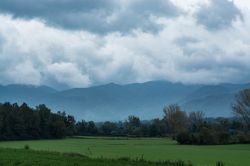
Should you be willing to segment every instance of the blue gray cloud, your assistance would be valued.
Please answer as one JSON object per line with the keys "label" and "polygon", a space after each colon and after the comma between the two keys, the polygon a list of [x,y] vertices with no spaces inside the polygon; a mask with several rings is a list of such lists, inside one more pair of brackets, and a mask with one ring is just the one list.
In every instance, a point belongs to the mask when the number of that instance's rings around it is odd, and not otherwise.
{"label": "blue gray cloud", "polygon": [[126,83],[165,79],[173,82],[194,83],[204,83],[208,84],[224,82],[250,82],[250,11],[238,0],[233,2],[225,0],[212,0],[207,4],[197,0],[185,8],[178,5],[177,0],[119,0],[113,1],[109,0],[103,1],[75,0],[75,4],[68,0],[59,1],[51,0],[29,1],[25,0],[1,0],[0,7],[0,84],[18,83],[39,85],[44,84],[58,88],[75,87],[86,87],[98,84],[113,82],[124,84]]}
{"label": "blue gray cloud", "polygon": [[2,51],[3,45],[5,41],[4,42],[4,38],[0,35],[0,54]]}
{"label": "blue gray cloud", "polygon": [[60,0],[62,1],[54,0],[39,0],[35,1],[31,0],[0,0],[0,11],[3,13],[7,13],[12,15],[16,18],[23,18],[27,19],[38,18],[44,20],[48,25],[74,30],[85,30],[101,34],[117,31],[127,33],[134,29],[141,29],[145,31],[155,32],[159,30],[160,26],[153,22],[149,17],[153,16],[172,17],[177,16],[179,12],[177,7],[172,4],[169,0],[136,0],[132,1],[110,0]]}
{"label": "blue gray cloud", "polygon": [[237,19],[243,19],[243,16],[240,10],[234,3],[233,1],[225,0],[211,0],[211,2],[209,5],[205,5],[202,7],[200,9],[197,13],[197,22],[200,24],[204,25],[207,29],[212,30],[218,30],[231,27],[233,21],[234,21]]}

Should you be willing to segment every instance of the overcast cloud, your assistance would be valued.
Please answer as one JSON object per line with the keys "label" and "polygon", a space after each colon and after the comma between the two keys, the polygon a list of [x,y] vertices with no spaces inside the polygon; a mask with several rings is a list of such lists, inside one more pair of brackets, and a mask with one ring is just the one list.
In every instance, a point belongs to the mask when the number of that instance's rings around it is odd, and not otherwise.
{"label": "overcast cloud", "polygon": [[225,82],[232,82],[236,83],[250,82],[250,3],[246,0],[237,0],[233,1],[223,0],[188,0],[184,2],[179,0],[84,0],[64,0],[60,1],[52,0],[0,0],[0,84],[8,84],[17,83],[39,85],[44,84],[58,88],[67,87],[86,87],[98,84],[113,82],[124,84],[134,82],[142,82],[152,80],[168,80],[173,82],[194,83],[203,83],[207,84]]}

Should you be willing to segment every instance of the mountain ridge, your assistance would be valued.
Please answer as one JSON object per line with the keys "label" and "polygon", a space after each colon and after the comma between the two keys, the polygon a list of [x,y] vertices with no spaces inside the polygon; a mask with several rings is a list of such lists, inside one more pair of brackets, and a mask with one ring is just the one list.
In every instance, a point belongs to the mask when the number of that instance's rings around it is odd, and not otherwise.
{"label": "mountain ridge", "polygon": [[86,88],[75,88],[64,90],[59,90],[46,86],[38,86],[14,84],[4,86],[0,85],[0,102],[15,102],[20,103],[25,102],[32,106],[35,106],[39,104],[46,104],[54,111],[65,111],[70,114],[72,114],[78,119],[92,120],[97,121],[112,120],[123,120],[130,115],[136,115],[143,119],[147,119],[156,118],[162,116],[162,110],[165,105],[172,104],[178,104],[182,106],[185,111],[204,111],[207,116],[231,116],[231,106],[236,94],[242,89],[250,87],[250,83],[244,84],[230,84],[230,83],[214,85],[209,85],[173,83],[166,81],[150,81],[143,83],[136,83],[121,85],[112,83]]}

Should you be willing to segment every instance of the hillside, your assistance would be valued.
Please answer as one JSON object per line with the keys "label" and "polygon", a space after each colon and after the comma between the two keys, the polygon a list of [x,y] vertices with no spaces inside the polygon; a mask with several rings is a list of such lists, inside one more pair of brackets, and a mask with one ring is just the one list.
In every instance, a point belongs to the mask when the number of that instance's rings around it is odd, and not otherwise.
{"label": "hillside", "polygon": [[164,81],[153,81],[151,82],[130,84],[124,85],[120,85],[112,83],[104,85],[87,88],[77,88],[60,91],[54,89],[46,86],[40,86],[14,85],[0,86],[0,102],[5,102],[7,101],[20,103],[25,102],[33,106],[43,103],[49,106],[55,111],[65,111],[68,113],[72,114],[78,119],[82,119],[99,121],[110,120],[124,120],[129,115],[135,115],[139,116],[143,119],[149,119],[163,115],[162,114],[162,110],[165,104],[178,103],[183,107],[185,111],[195,111],[200,110],[205,112],[207,116],[231,116],[231,106],[236,94],[242,89],[250,87],[250,84],[230,84],[208,85],[186,85],[179,83],[172,83]]}

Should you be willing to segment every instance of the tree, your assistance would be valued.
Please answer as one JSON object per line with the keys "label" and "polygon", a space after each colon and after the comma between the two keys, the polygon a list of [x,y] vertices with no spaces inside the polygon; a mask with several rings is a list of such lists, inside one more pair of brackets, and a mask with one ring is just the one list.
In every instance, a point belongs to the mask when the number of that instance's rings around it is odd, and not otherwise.
{"label": "tree", "polygon": [[175,138],[178,133],[186,131],[187,129],[188,118],[186,113],[185,112],[181,110],[180,106],[174,104],[172,105],[171,105],[164,107],[163,111],[164,113],[164,119],[166,123],[167,127],[167,132],[172,136]]}
{"label": "tree", "polygon": [[163,120],[157,119],[153,119],[152,122],[149,127],[149,131],[147,132],[149,132],[149,136],[163,136],[165,133],[166,126]]}
{"label": "tree", "polygon": [[22,118],[25,123],[23,123],[24,129],[25,127],[25,132],[23,134],[26,140],[27,139],[34,139],[39,138],[39,128],[40,120],[37,112],[35,111],[31,108],[25,103],[24,103],[20,106],[19,110],[20,118]]}
{"label": "tree", "polygon": [[140,133],[140,129],[141,123],[139,117],[133,116],[129,116],[127,121],[125,122],[124,127],[125,125],[125,129],[127,133],[127,134],[132,135],[138,136],[142,133]]}
{"label": "tree", "polygon": [[87,125],[87,130],[89,135],[96,135],[98,132],[97,128],[94,122],[93,121],[89,121]]}
{"label": "tree", "polygon": [[49,125],[50,133],[50,137],[55,138],[62,138],[66,136],[66,127],[64,121],[63,116],[62,116],[59,114],[51,114],[50,119]]}
{"label": "tree", "polygon": [[246,90],[242,90],[238,95],[235,103],[233,106],[233,112],[238,116],[243,119],[244,122],[248,125],[250,125],[250,89],[244,89]]}
{"label": "tree", "polygon": [[189,115],[189,119],[191,123],[195,124],[199,124],[203,123],[205,115],[202,111],[199,111],[195,112],[190,112]]}
{"label": "tree", "polygon": [[201,127],[204,121],[204,113],[202,111],[198,111],[196,112],[190,112],[189,115],[188,119],[189,121],[190,129],[193,133],[194,132],[198,131]]}
{"label": "tree", "polygon": [[129,116],[128,118],[128,122],[131,126],[135,127],[139,127],[140,125],[140,121],[139,117],[133,116]]}
{"label": "tree", "polygon": [[82,120],[82,121],[76,123],[76,131],[78,135],[82,135],[82,136],[87,134],[88,130],[87,132],[88,124],[88,123]]}
{"label": "tree", "polygon": [[76,132],[76,127],[75,123],[76,125],[76,121],[74,117],[75,116],[70,115],[66,116],[65,114],[64,116],[64,121],[66,128],[66,132],[67,136],[73,136]]}
{"label": "tree", "polygon": [[50,132],[49,128],[50,126],[51,110],[44,105],[40,105],[36,107],[36,109],[38,112],[40,119],[40,135],[45,138],[50,138]]}
{"label": "tree", "polygon": [[112,122],[107,121],[102,124],[101,129],[102,134],[107,135],[117,134],[118,133],[117,128],[118,128],[116,124]]}

